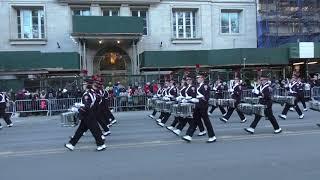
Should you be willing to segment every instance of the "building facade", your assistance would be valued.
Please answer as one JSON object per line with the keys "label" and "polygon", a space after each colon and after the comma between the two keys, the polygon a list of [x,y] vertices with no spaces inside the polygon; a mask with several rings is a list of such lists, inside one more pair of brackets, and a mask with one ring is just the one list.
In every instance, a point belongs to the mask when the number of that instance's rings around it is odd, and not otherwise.
{"label": "building facade", "polygon": [[258,47],[278,47],[284,44],[302,42],[320,42],[320,0],[257,0],[258,7],[257,12],[257,16],[258,24],[257,28],[258,34]]}
{"label": "building facade", "polygon": [[[141,61],[139,55],[148,51],[179,51],[225,49],[240,48],[257,48],[256,15],[257,6],[255,0],[98,0],[94,1],[90,0],[8,0],[0,2],[0,15],[1,19],[0,32],[0,51],[4,53],[24,52],[40,52],[37,56],[40,63],[45,62],[47,55],[51,53],[50,61],[59,62],[47,68],[42,66],[42,69],[51,70],[55,67],[57,71],[66,69],[62,64],[68,61],[76,61],[70,69],[86,72],[90,75],[97,73],[113,75],[124,74],[140,74]],[[62,56],[61,53],[75,53],[79,56]],[[26,56],[20,56],[18,61],[23,63]],[[9,55],[1,56],[1,61]],[[1,71],[7,71],[3,66]],[[198,64],[196,58],[194,64]],[[27,63],[24,68],[28,69]]]}

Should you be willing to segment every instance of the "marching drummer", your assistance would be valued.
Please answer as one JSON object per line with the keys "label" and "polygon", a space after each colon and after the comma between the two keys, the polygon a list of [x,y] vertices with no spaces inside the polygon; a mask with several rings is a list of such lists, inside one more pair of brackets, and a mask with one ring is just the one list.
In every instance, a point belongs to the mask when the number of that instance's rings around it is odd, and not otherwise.
{"label": "marching drummer", "polygon": [[212,125],[208,116],[208,103],[210,96],[210,90],[209,85],[208,85],[204,83],[204,79],[205,79],[203,74],[199,74],[197,77],[197,81],[199,85],[197,87],[196,91],[197,93],[196,98],[191,99],[191,101],[195,103],[195,107],[193,115],[194,118],[191,120],[190,125],[185,136],[182,137],[182,139],[188,142],[192,142],[192,137],[195,131],[197,126],[201,123],[202,123],[202,118],[208,132],[209,139],[206,141],[209,143],[215,142],[216,140],[215,134]]}
{"label": "marching drummer", "polygon": [[238,104],[240,104],[242,91],[242,87],[240,79],[237,76],[234,80],[234,84],[232,85],[231,86],[229,90],[228,90],[231,94],[231,98],[235,100],[234,107],[228,107],[227,112],[227,114],[220,118],[221,121],[226,123],[231,116],[234,110],[236,110],[236,111],[239,116],[241,121],[239,122],[243,123],[247,120],[242,112],[237,108]]}
{"label": "marching drummer", "polygon": [[[184,99],[181,100],[182,103],[188,103],[192,98],[196,98],[197,95],[196,88],[193,84],[193,81],[191,76],[187,76],[186,78],[187,86],[185,90],[185,95]],[[184,118],[179,118],[179,123],[177,126],[177,128],[172,131],[172,132],[178,136],[179,136],[182,130],[186,125],[188,122],[190,126],[192,121],[193,121],[193,117],[188,116]],[[198,136],[202,136],[206,135],[206,132],[203,125],[202,121],[199,121],[198,124],[197,123],[200,132],[199,132]]]}
{"label": "marching drummer", "polygon": [[[213,98],[218,99],[224,99],[223,94],[224,88],[225,90],[223,83],[221,79],[218,79],[215,83],[213,89],[215,92],[215,97]],[[226,113],[225,109],[221,106],[219,104],[219,106],[212,106],[211,110],[210,110],[208,115],[212,115],[213,111],[218,107],[219,107],[220,110],[223,116],[227,114]]]}
{"label": "marching drummer", "polygon": [[293,96],[294,98],[294,104],[292,105],[288,104],[290,103],[285,103],[285,106],[282,112],[279,116],[281,118],[285,120],[287,116],[288,110],[289,112],[290,107],[293,107],[295,109],[299,116],[299,119],[303,119],[304,118],[304,114],[301,111],[298,105],[299,98],[298,97],[298,93],[297,93],[299,88],[298,83],[296,80],[296,75],[293,75],[291,82],[289,82],[286,86],[287,90],[289,90],[289,96]]}
{"label": "marching drummer", "polygon": [[[160,98],[164,89],[163,83],[158,83],[158,89],[155,95],[154,94],[154,98]],[[152,114],[148,115],[151,119],[155,119],[155,114],[156,116],[157,111],[154,109]]]}
{"label": "marching drummer", "polygon": [[305,83],[302,82],[300,77],[298,78],[297,79],[298,86],[297,93],[297,98],[298,102],[301,102],[303,106],[304,110],[303,108],[303,111],[307,111],[308,110],[306,106],[304,93],[305,87]]}
{"label": "marching drummer", "polygon": [[[187,87],[186,79],[184,78],[182,78],[179,91],[179,95],[176,99],[176,100],[178,103],[182,101],[184,98],[185,100],[186,95],[186,91]],[[172,121],[171,125],[166,127],[168,130],[173,131],[176,126],[179,122],[181,118],[182,117],[175,117],[173,123]]]}
{"label": "marching drummer", "polygon": [[[7,103],[9,102],[9,99],[5,92],[0,92],[0,117],[2,117],[5,121],[7,123],[7,127],[12,127],[13,125],[12,121],[10,120],[10,116],[11,114],[5,112],[7,107]],[[0,122],[0,129],[4,128],[3,127]]]}
{"label": "marching drummer", "polygon": [[[274,133],[277,134],[282,132],[282,129],[280,128],[278,123],[276,119],[273,114],[272,107],[272,88],[271,88],[269,83],[268,82],[269,79],[267,75],[262,74],[260,78],[260,84],[259,86],[254,88],[252,91],[255,94],[259,97],[259,103],[265,106],[264,113],[267,118],[271,123],[274,129]],[[245,128],[245,132],[246,131],[252,134],[254,133],[256,127],[262,116],[256,114],[254,120],[251,124],[249,128]]]}
{"label": "marching drummer", "polygon": [[101,131],[97,122],[95,113],[94,106],[96,100],[96,96],[92,88],[93,80],[91,79],[87,79],[86,90],[82,98],[82,103],[85,105],[79,109],[80,116],[82,117],[81,120],[80,124],[74,135],[69,142],[69,143],[65,144],[65,147],[72,151],[79,140],[83,135],[83,133],[87,131],[89,129],[93,136],[94,136],[97,146],[97,151],[101,151],[107,148],[102,137],[103,136]]}
{"label": "marching drummer", "polygon": [[[170,84],[169,80],[165,80],[164,88],[163,88],[161,96],[162,99],[165,98],[168,93],[168,91],[170,88]],[[158,119],[156,119],[156,122],[159,123],[161,122],[165,115],[165,112],[161,111],[161,113]]]}
{"label": "marching drummer", "polygon": [[97,120],[99,124],[103,129],[104,131],[103,135],[106,136],[110,135],[111,133],[108,126],[109,122],[106,122],[110,120],[108,119],[107,118],[107,110],[108,108],[106,100],[106,93],[104,89],[103,88],[102,79],[96,79],[94,82],[94,88],[96,95],[97,98],[95,103],[96,109]]}
{"label": "marching drummer", "polygon": [[[178,89],[177,91],[175,80],[173,79],[171,79],[169,84],[169,88],[168,89],[165,97],[164,97],[166,101],[175,101],[175,98],[176,100]],[[160,122],[158,122],[158,125],[162,127],[164,127],[164,125],[168,120],[171,115],[171,113],[170,112],[166,112],[165,111],[164,116]]]}

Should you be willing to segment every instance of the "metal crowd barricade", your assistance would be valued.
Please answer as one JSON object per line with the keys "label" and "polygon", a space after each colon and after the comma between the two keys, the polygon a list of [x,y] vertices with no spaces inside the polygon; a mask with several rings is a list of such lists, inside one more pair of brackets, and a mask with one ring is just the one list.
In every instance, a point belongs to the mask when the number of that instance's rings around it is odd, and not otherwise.
{"label": "metal crowd barricade", "polygon": [[273,89],[273,96],[287,96],[288,94],[285,88],[277,88]]}
{"label": "metal crowd barricade", "polygon": [[116,99],[115,104],[116,105],[115,107],[116,111],[120,111],[137,110],[147,110],[148,108],[148,97],[144,95],[142,96],[121,96],[114,98]]}
{"label": "metal crowd barricade", "polygon": [[33,100],[35,99],[31,99],[29,100],[19,100],[15,101],[14,106],[15,104],[15,112],[19,113],[23,113],[30,112],[28,113],[39,112],[47,112],[47,114],[48,116],[50,111],[49,108],[49,100],[47,99],[41,99]]}
{"label": "metal crowd barricade", "polygon": [[[76,103],[81,102],[81,98],[63,98],[61,99],[50,99],[24,100],[10,101],[6,110],[7,113],[31,113],[46,112],[48,116],[56,112],[64,112],[68,110],[72,106]],[[109,108],[113,109],[116,111],[140,110],[148,110],[148,96],[144,95],[140,95],[138,96],[131,96],[109,97]]]}
{"label": "metal crowd barricade", "polygon": [[15,102],[11,101],[10,100],[7,104],[6,112],[9,113],[15,113]]}
{"label": "metal crowd barricade", "polygon": [[50,114],[51,116],[52,112],[61,112],[66,111],[73,105],[75,104],[73,103],[77,103],[81,102],[81,98],[64,98],[60,99],[51,99],[47,102],[49,102]]}
{"label": "metal crowd barricade", "polygon": [[109,97],[108,101],[108,105],[110,109],[115,109],[116,111],[116,106],[117,102],[116,101],[117,99],[113,97]]}
{"label": "metal crowd barricade", "polygon": [[311,98],[311,90],[304,90],[304,97],[307,99]]}
{"label": "metal crowd barricade", "polygon": [[320,87],[313,87],[311,90],[311,99],[315,101],[320,101]]}
{"label": "metal crowd barricade", "polygon": [[226,99],[230,99],[231,98],[230,95],[231,93],[227,91],[223,91],[223,98]]}
{"label": "metal crowd barricade", "polygon": [[242,91],[241,98],[242,102],[245,98],[249,97],[252,98],[253,96],[252,89],[246,89]]}

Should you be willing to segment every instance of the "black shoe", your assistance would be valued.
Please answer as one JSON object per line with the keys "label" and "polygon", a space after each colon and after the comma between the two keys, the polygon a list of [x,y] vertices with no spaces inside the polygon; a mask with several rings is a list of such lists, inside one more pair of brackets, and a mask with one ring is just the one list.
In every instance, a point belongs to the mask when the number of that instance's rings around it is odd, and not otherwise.
{"label": "black shoe", "polygon": [[320,124],[319,123],[315,125],[319,126],[317,127],[320,127]]}

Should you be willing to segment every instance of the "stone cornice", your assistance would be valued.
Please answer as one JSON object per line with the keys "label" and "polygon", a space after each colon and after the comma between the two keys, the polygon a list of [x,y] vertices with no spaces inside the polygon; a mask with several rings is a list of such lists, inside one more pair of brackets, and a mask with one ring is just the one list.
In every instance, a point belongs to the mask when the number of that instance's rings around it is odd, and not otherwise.
{"label": "stone cornice", "polygon": [[60,3],[64,3],[81,4],[149,4],[160,3],[160,0],[56,0]]}

